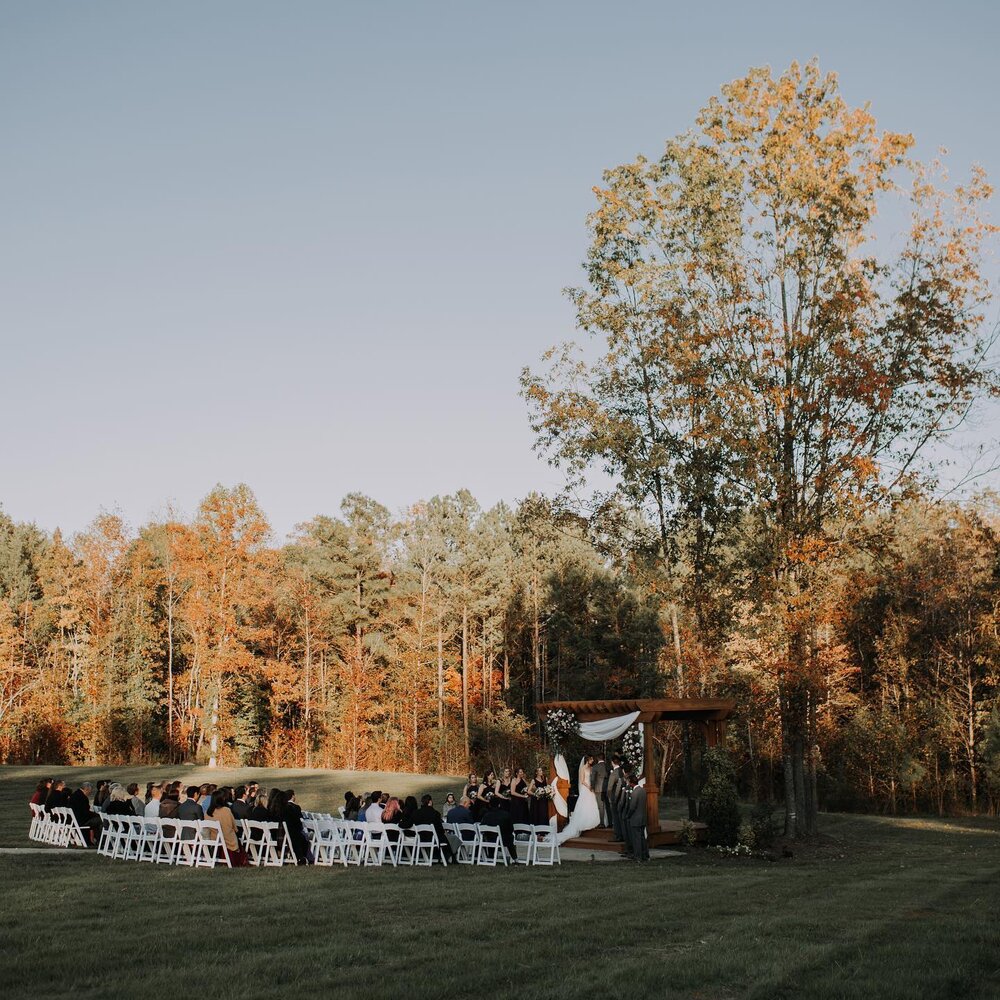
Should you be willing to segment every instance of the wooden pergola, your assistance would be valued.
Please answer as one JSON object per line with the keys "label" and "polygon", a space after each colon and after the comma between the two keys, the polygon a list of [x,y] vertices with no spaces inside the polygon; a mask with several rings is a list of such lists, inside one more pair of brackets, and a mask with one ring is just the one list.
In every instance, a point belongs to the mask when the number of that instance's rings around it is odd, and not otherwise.
{"label": "wooden pergola", "polygon": [[654,845],[661,830],[659,815],[659,787],[653,764],[652,723],[663,720],[689,722],[701,729],[707,746],[714,746],[725,741],[726,720],[735,708],[735,701],[729,699],[707,698],[661,698],[657,699],[625,699],[582,701],[555,701],[535,704],[540,715],[554,709],[562,709],[571,713],[581,722],[596,721],[640,712],[636,721],[644,724],[644,772],[647,801],[647,833],[650,844]]}

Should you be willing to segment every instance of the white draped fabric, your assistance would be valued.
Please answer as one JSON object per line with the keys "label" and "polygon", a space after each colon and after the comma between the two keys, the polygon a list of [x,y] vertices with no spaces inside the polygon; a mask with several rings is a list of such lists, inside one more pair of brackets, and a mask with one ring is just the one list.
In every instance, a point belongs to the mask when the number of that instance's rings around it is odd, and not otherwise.
{"label": "white draped fabric", "polygon": [[623,734],[636,720],[640,713],[636,711],[625,715],[607,719],[580,723],[580,735],[586,740],[594,742],[602,742],[615,739]]}
{"label": "white draped fabric", "polygon": [[[553,796],[552,800],[558,815],[564,818],[568,816],[568,804],[565,798],[561,794],[557,785],[553,783]],[[557,754],[554,758],[553,762],[555,770],[559,778],[569,782],[570,776],[566,761],[562,754]]]}

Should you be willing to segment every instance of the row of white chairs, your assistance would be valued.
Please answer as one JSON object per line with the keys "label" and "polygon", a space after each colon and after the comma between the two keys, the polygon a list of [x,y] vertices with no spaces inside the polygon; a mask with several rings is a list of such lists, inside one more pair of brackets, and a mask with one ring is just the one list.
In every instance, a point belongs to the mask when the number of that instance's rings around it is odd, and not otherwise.
{"label": "row of white chairs", "polygon": [[67,807],[57,807],[48,812],[40,805],[30,802],[32,816],[29,831],[29,839],[54,846],[61,847],[77,846],[86,847],[87,841],[71,809]]}
{"label": "row of white chairs", "polygon": [[[309,837],[316,864],[381,865],[388,861],[391,865],[432,865],[436,859],[447,864],[435,827],[428,824],[403,829],[396,826],[332,818],[329,814],[305,813],[304,826]],[[460,864],[492,866],[512,864],[513,860],[502,842],[499,828],[477,824],[445,824],[444,829],[450,837],[455,860]],[[514,824],[514,836],[518,851],[517,863],[525,865],[552,865],[561,863],[556,835],[552,827]]]}
{"label": "row of white chairs", "polygon": [[103,814],[102,829],[97,852],[114,860],[139,861],[197,867],[232,866],[223,838],[220,824],[213,820],[188,820]]}

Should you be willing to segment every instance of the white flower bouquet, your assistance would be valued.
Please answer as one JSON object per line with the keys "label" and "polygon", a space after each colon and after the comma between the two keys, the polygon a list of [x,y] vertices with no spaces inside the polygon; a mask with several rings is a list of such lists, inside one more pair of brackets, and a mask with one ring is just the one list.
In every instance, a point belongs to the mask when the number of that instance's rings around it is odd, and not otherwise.
{"label": "white flower bouquet", "polygon": [[552,709],[545,715],[544,725],[547,737],[554,754],[561,753],[565,742],[569,737],[579,734],[580,730],[579,720],[573,714],[563,709]]}

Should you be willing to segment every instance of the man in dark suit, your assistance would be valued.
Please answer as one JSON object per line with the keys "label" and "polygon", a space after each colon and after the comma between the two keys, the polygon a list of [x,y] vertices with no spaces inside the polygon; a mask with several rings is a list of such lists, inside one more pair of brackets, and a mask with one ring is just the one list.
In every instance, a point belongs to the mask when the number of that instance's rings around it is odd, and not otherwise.
{"label": "man in dark suit", "polygon": [[626,824],[630,839],[631,853],[635,860],[645,862],[649,860],[649,855],[646,834],[646,793],[633,776],[630,780],[631,789],[625,816]]}
{"label": "man in dark suit", "polygon": [[606,796],[608,809],[614,834],[615,841],[626,841],[622,829],[619,800],[621,788],[624,779],[620,756],[616,753],[611,756],[611,770],[608,776],[606,788]]}
{"label": "man in dark suit", "polygon": [[247,787],[244,785],[240,785],[235,790],[234,800],[230,807],[234,817],[237,822],[250,817],[250,806],[247,800]]}
{"label": "man in dark suit", "polygon": [[433,800],[431,794],[426,794],[421,797],[419,808],[413,814],[413,825],[430,825],[435,829],[438,841],[442,846],[445,861],[450,864],[454,860],[451,848],[444,829],[441,815],[433,806]]}
{"label": "man in dark suit", "polygon": [[609,776],[608,768],[602,754],[591,769],[591,788],[597,800],[601,827],[605,828],[609,825],[608,818],[607,788]]}
{"label": "man in dark suit", "polygon": [[91,808],[90,798],[93,788],[89,782],[85,782],[69,796],[68,805],[75,817],[77,822],[87,841],[87,846],[96,847],[99,839],[102,825],[100,817]]}
{"label": "man in dark suit", "polygon": [[179,801],[176,818],[187,821],[200,820],[204,818],[204,811],[198,801],[199,791],[199,787],[193,785],[186,788],[186,796],[183,801]]}

